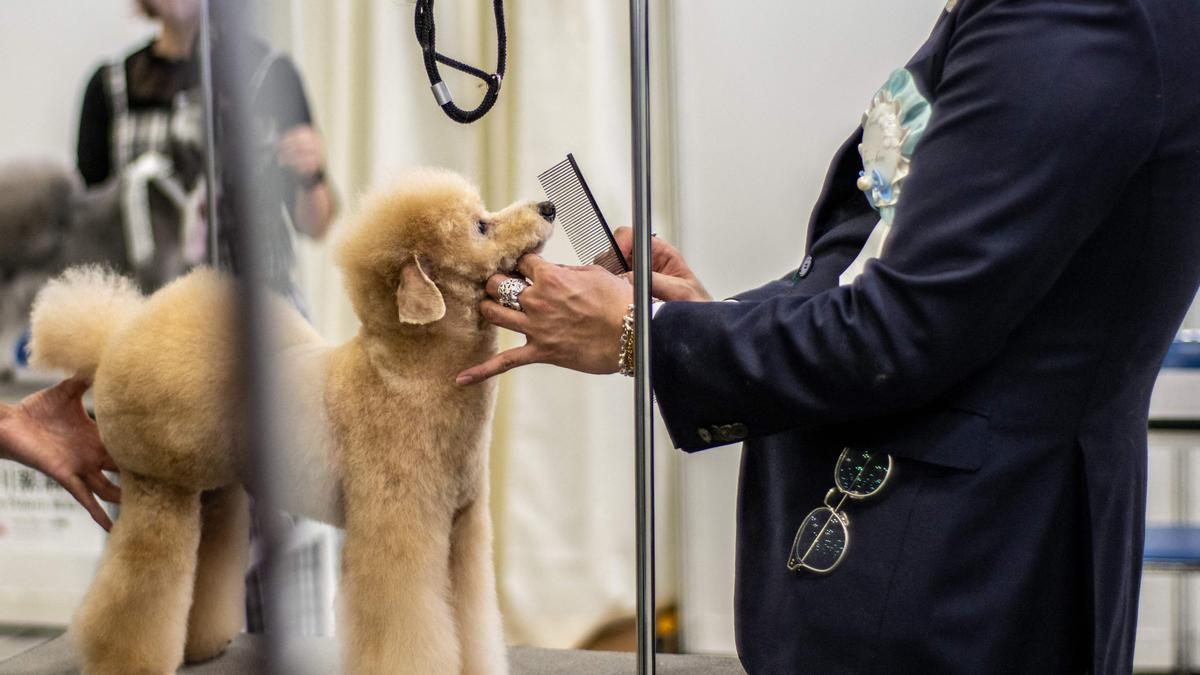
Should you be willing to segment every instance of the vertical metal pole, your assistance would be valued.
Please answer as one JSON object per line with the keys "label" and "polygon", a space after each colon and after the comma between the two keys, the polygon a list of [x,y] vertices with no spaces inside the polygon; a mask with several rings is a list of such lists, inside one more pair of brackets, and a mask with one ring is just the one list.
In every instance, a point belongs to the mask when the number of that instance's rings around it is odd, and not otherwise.
{"label": "vertical metal pole", "polygon": [[210,74],[219,98],[213,98],[210,118],[215,133],[213,150],[220,172],[208,189],[219,194],[213,214],[223,210],[227,217],[225,222],[228,259],[223,266],[237,274],[237,336],[240,408],[240,419],[230,420],[230,425],[240,425],[248,455],[244,481],[253,499],[257,519],[265,621],[264,647],[252,672],[273,675],[282,672],[282,617],[279,598],[275,597],[280,535],[277,494],[271,477],[281,475],[273,469],[276,444],[272,440],[267,307],[269,299],[263,262],[270,246],[269,228],[252,226],[278,216],[279,202],[273,202],[256,179],[261,150],[255,136],[251,81],[258,62],[251,47],[250,3],[239,0],[208,0],[211,24],[210,39],[218,43],[210,62]]}
{"label": "vertical metal pole", "polygon": [[632,151],[636,353],[635,358],[636,473],[637,549],[637,660],[639,675],[649,675],[655,673],[655,608],[653,430],[653,403],[650,376],[651,269],[650,263],[651,229],[651,198],[648,0],[630,0],[631,98],[632,120]]}
{"label": "vertical metal pole", "polygon": [[200,43],[198,52],[203,112],[205,151],[206,197],[209,263],[212,267],[219,268],[219,216],[217,208],[217,166],[214,117],[215,109],[212,70],[212,32],[209,0],[201,0],[200,11]]}

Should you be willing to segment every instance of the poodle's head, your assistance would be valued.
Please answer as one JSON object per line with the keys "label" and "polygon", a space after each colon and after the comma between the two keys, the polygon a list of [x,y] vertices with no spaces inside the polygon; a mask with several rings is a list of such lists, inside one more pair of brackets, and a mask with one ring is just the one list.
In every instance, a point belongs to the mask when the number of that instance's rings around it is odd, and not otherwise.
{"label": "poodle's head", "polygon": [[336,254],[356,313],[367,328],[377,332],[393,332],[407,327],[436,325],[456,318],[456,325],[479,325],[477,305],[484,295],[484,283],[493,273],[514,271],[517,260],[525,253],[539,251],[552,231],[554,208],[549,202],[518,202],[494,213],[485,208],[476,188],[464,178],[450,171],[430,169],[409,173],[394,186],[367,197],[355,224],[347,232]]}

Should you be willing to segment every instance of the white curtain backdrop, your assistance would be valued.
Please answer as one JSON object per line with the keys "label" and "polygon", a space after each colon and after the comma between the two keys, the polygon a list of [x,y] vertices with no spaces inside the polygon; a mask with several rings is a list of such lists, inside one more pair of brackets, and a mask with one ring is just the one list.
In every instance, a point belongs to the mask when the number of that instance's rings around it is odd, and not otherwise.
{"label": "white curtain backdrop", "polygon": [[[630,167],[627,6],[602,0],[528,0],[506,4],[509,41],[508,70],[498,106],[483,122],[465,127],[448,120],[434,104],[412,29],[413,3],[377,0],[348,3],[316,0],[275,0],[267,5],[274,42],[291,51],[303,74],[316,118],[329,149],[329,174],[342,199],[342,218],[352,218],[360,193],[407,166],[438,165],[456,169],[477,180],[493,209],[517,199],[543,199],[535,175],[573,151],[611,224],[629,222]],[[503,376],[492,450],[492,506],[497,535],[495,548],[501,600],[511,641],[555,647],[577,646],[609,621],[633,615],[635,591],[632,396],[632,381],[616,376],[598,378],[538,365]],[[357,329],[325,243],[301,243],[298,275],[317,326],[327,337],[340,341]],[[489,70],[495,65],[495,32],[490,3],[437,3],[438,50]],[[674,553],[670,535],[673,454],[664,440],[659,451],[659,576],[659,604],[673,602]],[[461,107],[471,106],[479,97],[478,81],[441,69]],[[564,234],[557,232],[545,255],[558,262],[576,263]]]}

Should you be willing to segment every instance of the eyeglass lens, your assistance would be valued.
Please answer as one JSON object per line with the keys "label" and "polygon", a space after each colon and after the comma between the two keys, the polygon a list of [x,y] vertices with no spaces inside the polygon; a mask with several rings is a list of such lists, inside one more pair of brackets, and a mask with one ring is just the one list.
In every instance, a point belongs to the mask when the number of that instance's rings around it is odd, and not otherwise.
{"label": "eyeglass lens", "polygon": [[792,553],[792,567],[802,566],[818,572],[826,572],[832,570],[838,563],[845,552],[848,535],[844,521],[829,507],[820,507],[810,512],[798,530]]}
{"label": "eyeglass lens", "polygon": [[872,494],[880,489],[887,477],[890,465],[890,458],[887,453],[847,448],[842,454],[837,466],[836,481],[841,490],[857,497],[864,497]]}

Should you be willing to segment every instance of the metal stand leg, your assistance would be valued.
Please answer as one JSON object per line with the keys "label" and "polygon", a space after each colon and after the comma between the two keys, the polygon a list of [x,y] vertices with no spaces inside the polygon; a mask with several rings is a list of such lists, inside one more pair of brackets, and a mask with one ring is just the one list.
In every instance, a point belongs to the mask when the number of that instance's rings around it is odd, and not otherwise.
{"label": "metal stand leg", "polygon": [[1176,591],[1176,610],[1175,625],[1176,643],[1175,672],[1183,674],[1191,673],[1190,637],[1188,628],[1190,623],[1190,603],[1188,577],[1187,572],[1177,572],[1173,584]]}
{"label": "metal stand leg", "polygon": [[[1192,673],[1190,617],[1190,591],[1189,577],[1187,571],[1180,571],[1175,575],[1176,605],[1175,627],[1176,637],[1176,673]],[[1175,499],[1176,519],[1179,525],[1187,525],[1189,520],[1190,453],[1192,449],[1185,447],[1176,447],[1176,490]]]}

